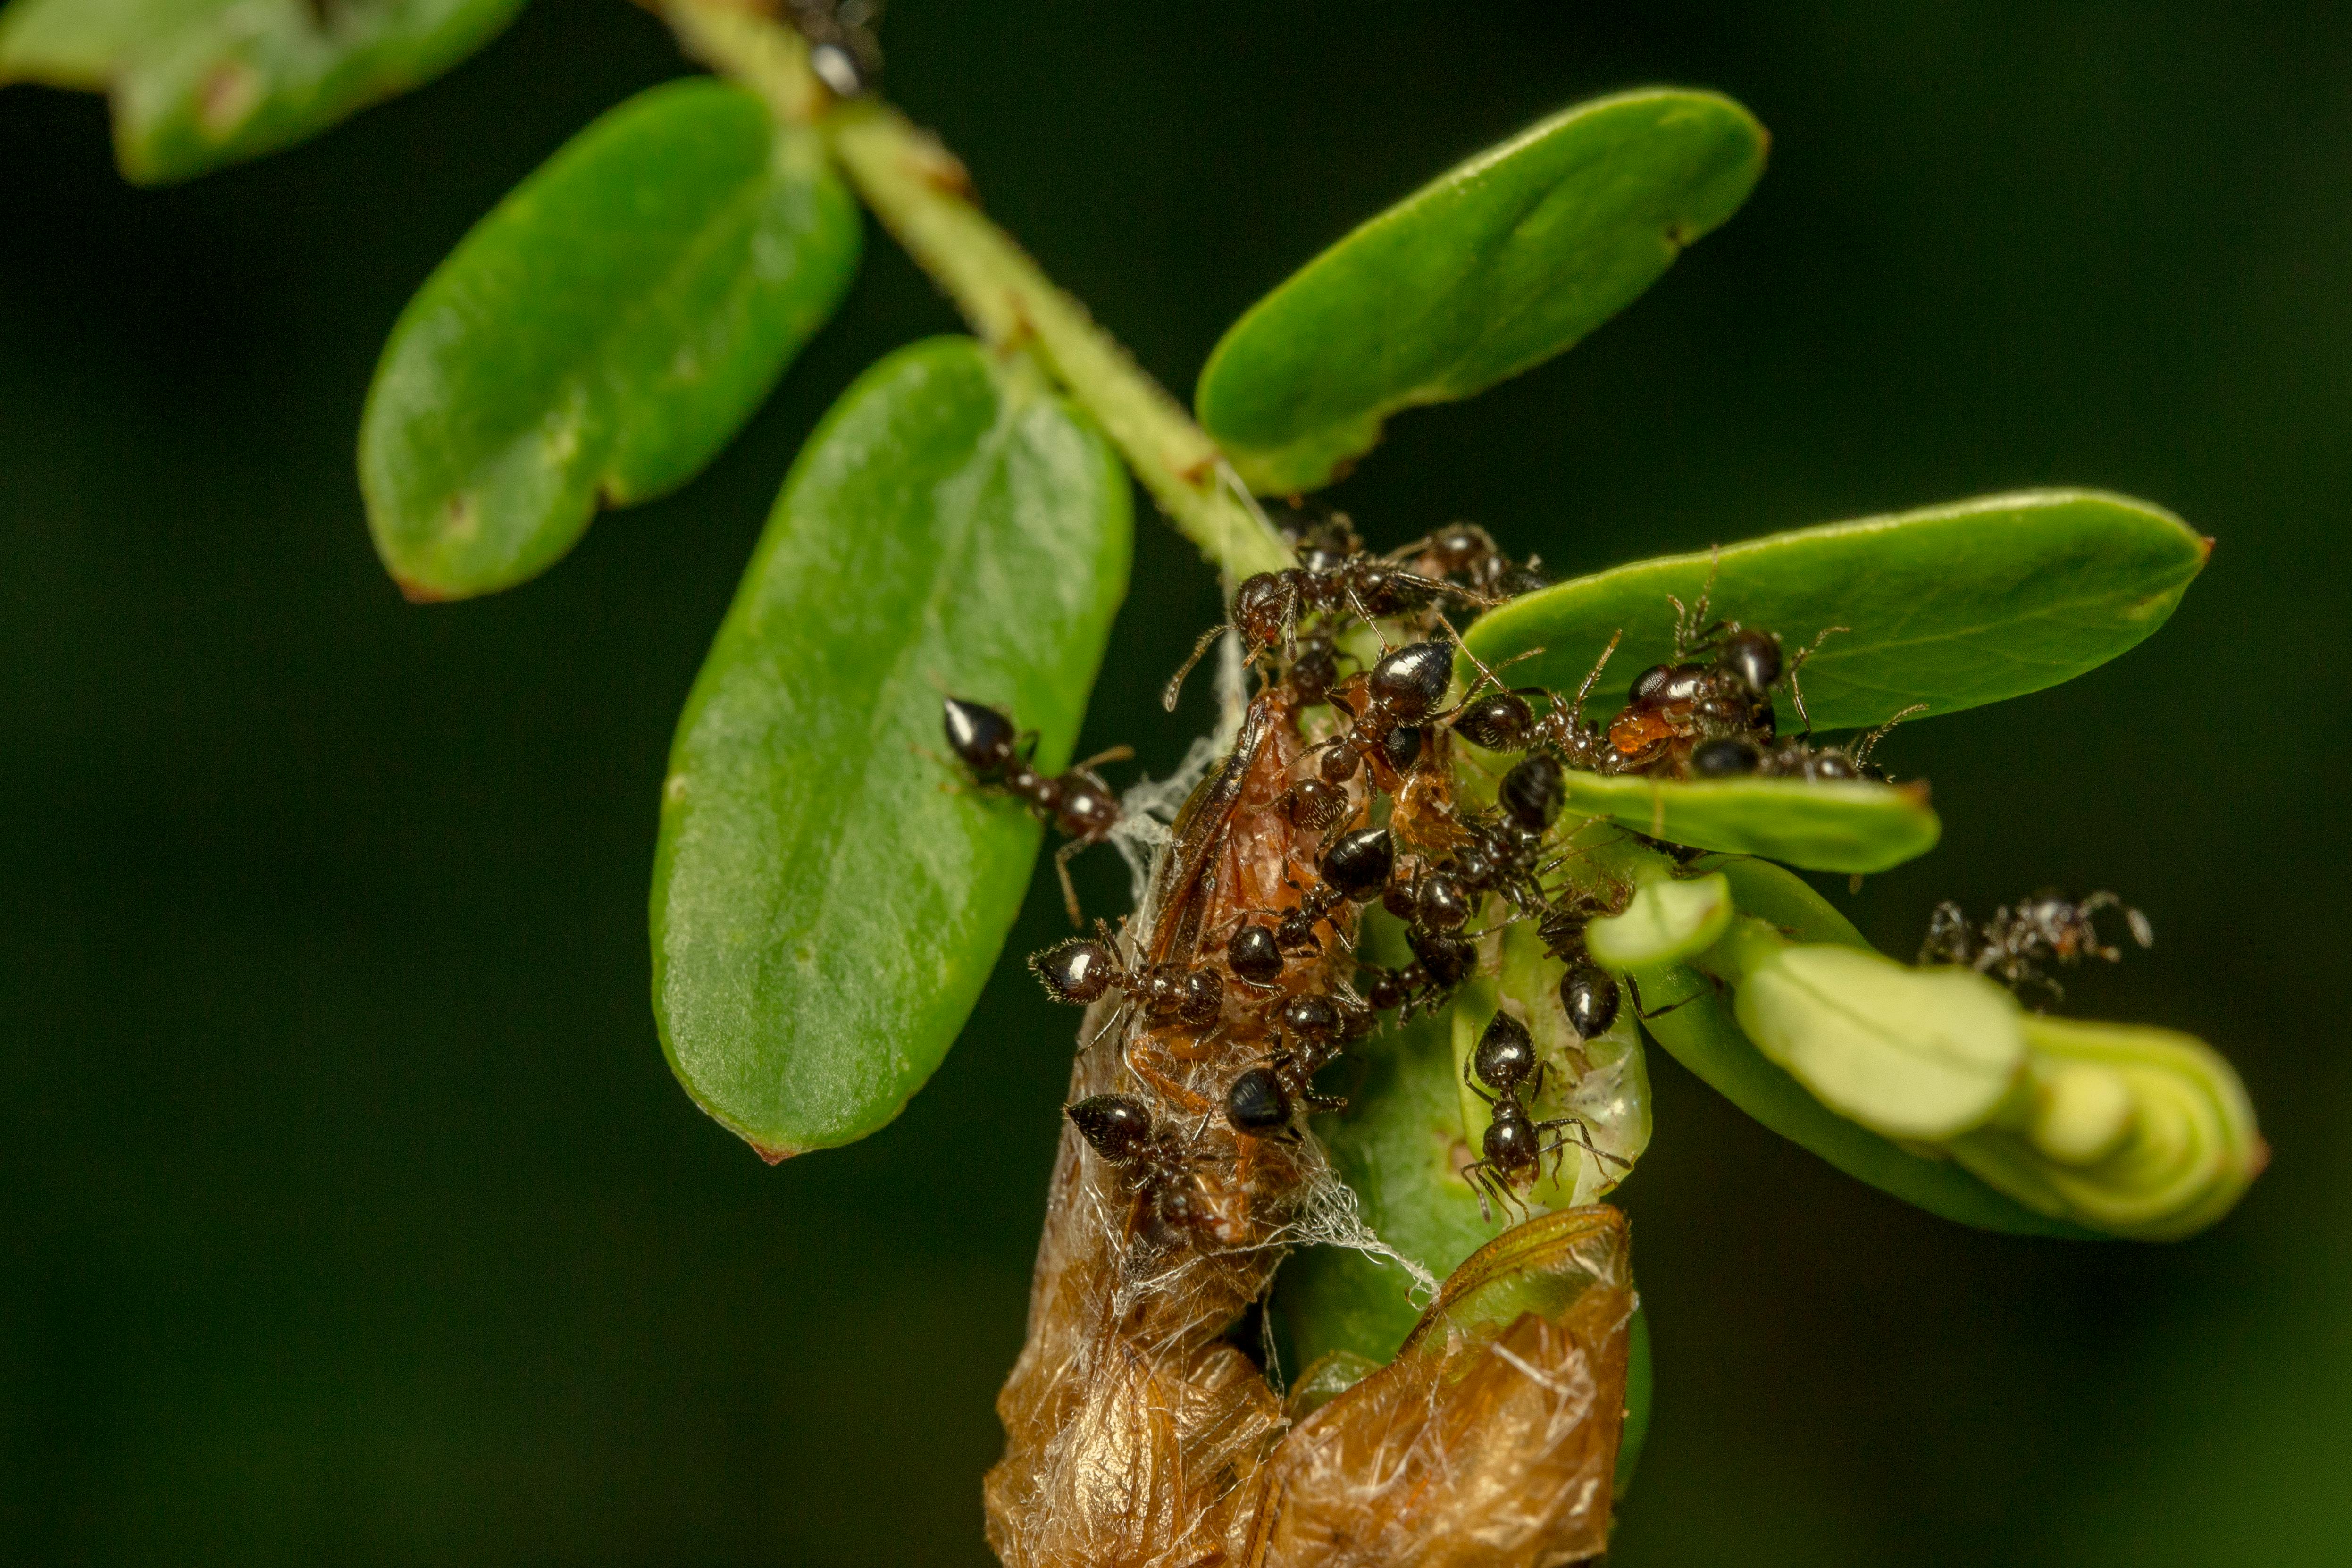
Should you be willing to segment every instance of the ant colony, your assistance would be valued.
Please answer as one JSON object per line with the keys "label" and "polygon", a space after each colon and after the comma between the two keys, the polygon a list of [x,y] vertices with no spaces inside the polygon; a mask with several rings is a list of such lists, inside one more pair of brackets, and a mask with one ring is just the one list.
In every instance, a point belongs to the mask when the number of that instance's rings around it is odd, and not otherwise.
{"label": "ant colony", "polygon": [[[1496,972],[1508,932],[1542,965],[1539,1028],[1524,997],[1458,1008],[1458,1082],[1484,1131],[1454,1142],[1450,1169],[1492,1227],[1606,1194],[1632,1163],[1577,1097],[1592,1046],[1640,1012],[1640,999],[1587,950],[1588,926],[1626,910],[1634,889],[1605,870],[1607,847],[1636,838],[1632,828],[1568,811],[1580,778],[1885,780],[1873,755],[1891,723],[1844,747],[1814,742],[1800,677],[1832,626],[1790,649],[1775,634],[1674,603],[1674,658],[1640,673],[1614,715],[1584,714],[1619,639],[1601,648],[1578,690],[1513,685],[1463,647],[1456,629],[1546,579],[1474,525],[1457,524],[1383,556],[1366,552],[1344,515],[1292,513],[1293,565],[1239,584],[1228,624],[1210,628],[1165,693],[1171,709],[1186,673],[1223,638],[1228,742],[1197,779],[1117,795],[1094,770],[1126,747],[1047,775],[1013,716],[963,697],[945,700],[945,737],[972,783],[1053,823],[1066,838],[1055,860],[1076,935],[1032,957],[1031,968],[1054,1001],[1087,1009],[1024,1353],[1000,1401],[1011,1445],[989,1488],[991,1535],[1011,1562],[1277,1561],[1251,1532],[1278,1529],[1264,1483],[1214,1485],[1295,1422],[1233,1326],[1257,1321],[1285,1250],[1307,1241],[1358,1247],[1434,1284],[1368,1230],[1307,1121],[1365,1092],[1360,1047],[1383,1028],[1444,1010]],[[1951,905],[1937,910],[1927,957],[2055,993],[2045,966],[2117,955],[2091,924],[2116,899],[2045,894],[1975,924]],[[1067,870],[1072,855],[1105,840],[1150,852],[1139,910],[1086,927]],[[1153,1446],[1191,1490],[1163,1516],[1088,1490],[1106,1446]],[[1170,1430],[1107,1435],[1147,1408],[1187,1413]],[[1283,1479],[1294,1522],[1310,1479]],[[2145,919],[2123,910],[2137,941],[2149,940]],[[1782,697],[1801,729],[1782,733]],[[1454,697],[1457,662],[1473,677]]]}

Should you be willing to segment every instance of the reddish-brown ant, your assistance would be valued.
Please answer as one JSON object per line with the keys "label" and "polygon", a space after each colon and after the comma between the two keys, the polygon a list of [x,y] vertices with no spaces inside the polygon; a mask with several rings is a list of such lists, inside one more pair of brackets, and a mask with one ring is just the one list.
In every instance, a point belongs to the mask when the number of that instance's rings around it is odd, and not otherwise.
{"label": "reddish-brown ant", "polygon": [[1046,775],[1031,762],[1038,738],[1035,731],[1017,732],[1013,721],[1000,710],[950,696],[944,699],[943,728],[950,745],[982,787],[1000,789],[1024,802],[1040,818],[1050,819],[1069,840],[1055,854],[1055,868],[1073,925],[1083,925],[1083,918],[1067,864],[1072,856],[1108,838],[1122,816],[1119,802],[1108,784],[1091,770],[1097,764],[1131,758],[1131,747],[1117,746],[1077,763],[1058,775]]}

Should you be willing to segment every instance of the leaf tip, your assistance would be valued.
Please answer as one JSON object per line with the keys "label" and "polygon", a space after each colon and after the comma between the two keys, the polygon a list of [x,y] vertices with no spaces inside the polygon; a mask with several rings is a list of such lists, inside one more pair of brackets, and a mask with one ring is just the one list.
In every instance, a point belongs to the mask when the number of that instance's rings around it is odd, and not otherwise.
{"label": "leaf tip", "polygon": [[807,1151],[802,1148],[764,1144],[755,1140],[747,1138],[746,1142],[764,1163],[772,1167]]}
{"label": "leaf tip", "polygon": [[412,604],[421,605],[448,602],[458,596],[440,587],[394,573],[392,579],[404,599]]}

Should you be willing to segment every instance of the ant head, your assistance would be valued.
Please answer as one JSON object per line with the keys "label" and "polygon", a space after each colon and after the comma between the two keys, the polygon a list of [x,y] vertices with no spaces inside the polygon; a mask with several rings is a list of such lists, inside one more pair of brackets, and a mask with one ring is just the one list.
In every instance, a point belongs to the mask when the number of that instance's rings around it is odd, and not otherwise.
{"label": "ant head", "polygon": [[1260,1138],[1286,1128],[1291,1121],[1291,1101],[1276,1069],[1263,1065],[1246,1069],[1235,1078],[1227,1091],[1224,1109],[1226,1120],[1235,1132]]}
{"label": "ant head", "polygon": [[1431,535],[1428,550],[1440,574],[1458,574],[1467,573],[1495,557],[1498,550],[1493,537],[1479,525],[1465,521],[1457,521]]}
{"label": "ant head", "polygon": [[1538,1058],[1535,1045],[1526,1026],[1508,1013],[1496,1011],[1480,1037],[1473,1055],[1473,1069],[1479,1080],[1499,1094],[1508,1094],[1533,1076]]}
{"label": "ant head", "polygon": [[1335,890],[1350,899],[1362,901],[1384,888],[1395,867],[1394,843],[1386,827],[1370,827],[1342,835],[1322,858],[1319,868],[1323,879]]}
{"label": "ant head", "polygon": [[1762,764],[1762,752],[1752,742],[1741,737],[1718,737],[1700,742],[1690,753],[1689,765],[1691,775],[1700,778],[1726,778],[1755,773]]}
{"label": "ant head", "polygon": [[1282,644],[1296,605],[1296,590],[1282,573],[1258,573],[1244,580],[1237,590],[1232,606],[1233,623],[1254,649],[1270,647]]}
{"label": "ant head", "polygon": [[1780,679],[1783,667],[1782,652],[1778,638],[1759,630],[1738,630],[1725,639],[1717,653],[1717,667],[1734,675],[1749,691],[1761,698]]}
{"label": "ant head", "polygon": [[1565,771],[1559,760],[1545,752],[1528,755],[1505,774],[1497,788],[1497,804],[1515,825],[1530,833],[1542,834],[1559,816],[1566,797]]}
{"label": "ant head", "polygon": [[1476,967],[1477,954],[1475,943],[1454,935],[1417,926],[1407,928],[1407,943],[1434,984],[1448,990],[1465,981]]}
{"label": "ant head", "polygon": [[1383,656],[1372,668],[1370,683],[1373,698],[1383,702],[1401,721],[1419,721],[1437,707],[1452,679],[1454,658],[1450,646],[1436,642],[1422,642],[1403,646]]}
{"label": "ant head", "polygon": [[959,758],[980,777],[988,778],[1000,774],[1014,756],[1016,735],[1014,725],[1003,713],[981,704],[950,697],[943,701],[943,726],[947,741]]}
{"label": "ant head", "polygon": [[1094,938],[1074,938],[1031,956],[1030,966],[1049,995],[1059,1003],[1082,1005],[1098,999],[1108,990],[1120,971],[1117,956],[1107,942]]}
{"label": "ant head", "polygon": [[1482,749],[1499,752],[1524,751],[1532,734],[1535,721],[1532,709],[1523,697],[1505,690],[1481,698],[1465,707],[1454,718],[1454,731]]}
{"label": "ant head", "polygon": [[1066,1107],[1066,1114],[1085,1141],[1105,1160],[1117,1165],[1134,1157],[1151,1135],[1150,1114],[1139,1102],[1123,1096],[1103,1093]]}
{"label": "ant head", "polygon": [[1282,1007],[1277,1016],[1278,1025],[1285,1032],[1313,1043],[1326,1043],[1337,1035],[1340,1023],[1339,1011],[1329,997],[1313,994],[1301,994],[1291,997]]}
{"label": "ant head", "polygon": [[1588,1040],[1606,1031],[1614,1023],[1620,1008],[1620,994],[1615,981],[1598,966],[1587,962],[1571,964],[1559,982],[1559,999],[1570,1023],[1580,1038]]}
{"label": "ant head", "polygon": [[1507,1182],[1514,1184],[1539,1164],[1540,1138],[1527,1112],[1515,1097],[1506,1095],[1496,1103],[1493,1117],[1482,1141],[1484,1156]]}

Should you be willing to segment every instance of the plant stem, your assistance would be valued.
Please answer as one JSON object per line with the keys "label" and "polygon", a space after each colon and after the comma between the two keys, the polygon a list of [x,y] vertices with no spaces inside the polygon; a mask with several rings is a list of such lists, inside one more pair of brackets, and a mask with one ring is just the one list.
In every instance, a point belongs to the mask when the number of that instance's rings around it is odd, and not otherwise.
{"label": "plant stem", "polygon": [[1030,350],[1100,426],[1174,525],[1232,580],[1291,564],[1290,552],[1247,497],[1213,442],[1076,300],[1055,285],[1016,243],[977,207],[963,165],[936,139],[877,100],[835,102],[810,68],[806,43],[790,28],[728,0],[665,0],[661,9],[688,53],[760,92],[782,120],[812,125],[824,135],[869,208],[960,309],[976,334],[995,348]]}

